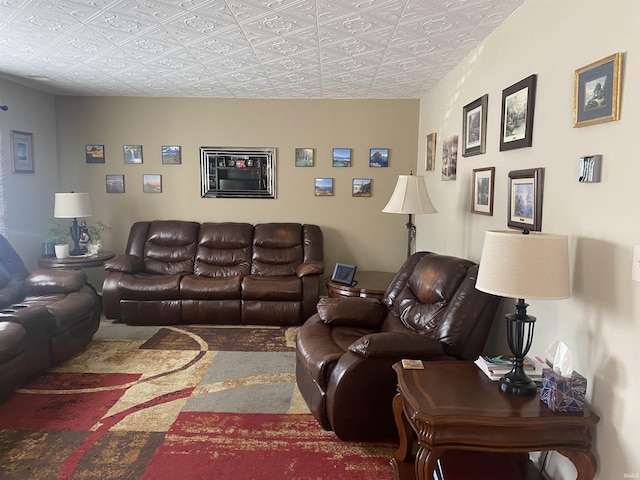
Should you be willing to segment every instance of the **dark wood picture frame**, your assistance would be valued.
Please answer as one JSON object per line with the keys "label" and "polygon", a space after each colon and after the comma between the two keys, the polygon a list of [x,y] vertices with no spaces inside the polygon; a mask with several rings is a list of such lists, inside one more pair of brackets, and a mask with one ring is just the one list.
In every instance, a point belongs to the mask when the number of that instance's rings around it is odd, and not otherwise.
{"label": "dark wood picture frame", "polygon": [[622,53],[616,53],[607,57],[576,70],[574,78],[574,102],[573,127],[582,127],[612,121],[619,120],[620,116]]}
{"label": "dark wood picture frame", "polygon": [[94,164],[105,163],[105,149],[104,145],[92,144],[86,144],[85,147],[85,159],[86,163],[90,164]]}
{"label": "dark wood picture frame", "polygon": [[463,129],[462,156],[465,157],[483,154],[486,152],[487,111],[488,105],[488,94],[486,94],[463,107]]}
{"label": "dark wood picture frame", "polygon": [[372,178],[352,178],[352,197],[372,197]]}
{"label": "dark wood picture frame", "polygon": [[503,151],[527,147],[531,147],[532,143],[537,76],[534,74],[503,90],[502,98],[500,146],[500,151]]}
{"label": "dark wood picture frame", "polygon": [[542,221],[543,196],[544,182],[544,168],[536,168],[508,172],[508,197],[507,224],[509,228],[532,231],[541,231]]}
{"label": "dark wood picture frame", "polygon": [[490,216],[493,216],[494,193],[495,175],[495,167],[485,167],[483,168],[473,169],[472,186],[471,213]]}

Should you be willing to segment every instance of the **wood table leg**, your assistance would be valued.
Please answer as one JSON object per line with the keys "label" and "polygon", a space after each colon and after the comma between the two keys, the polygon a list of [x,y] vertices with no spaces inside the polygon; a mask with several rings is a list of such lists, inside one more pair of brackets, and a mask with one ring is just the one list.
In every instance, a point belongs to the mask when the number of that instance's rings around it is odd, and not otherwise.
{"label": "wood table leg", "polygon": [[434,480],[434,471],[437,465],[438,460],[444,451],[440,449],[430,449],[426,448],[421,445],[418,449],[415,462],[415,472],[417,480]]}
{"label": "wood table leg", "polygon": [[597,462],[595,457],[590,450],[584,450],[565,449],[556,451],[569,459],[575,465],[577,472],[577,480],[593,480],[597,469]]}
{"label": "wood table leg", "polygon": [[399,437],[399,448],[395,451],[394,458],[398,461],[405,462],[409,461],[414,462],[411,457],[414,437],[413,432],[410,425],[406,419],[403,410],[402,396],[398,393],[394,398],[392,404],[393,413]]}

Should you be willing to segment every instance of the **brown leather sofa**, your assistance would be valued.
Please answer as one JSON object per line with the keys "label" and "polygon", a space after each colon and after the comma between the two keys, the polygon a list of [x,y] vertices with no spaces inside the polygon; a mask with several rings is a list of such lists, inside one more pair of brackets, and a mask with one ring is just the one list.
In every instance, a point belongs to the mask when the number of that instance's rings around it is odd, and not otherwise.
{"label": "brown leather sofa", "polygon": [[294,223],[270,223],[254,225],[243,223],[202,223],[172,220],[136,222],[131,228],[125,253],[105,263],[106,274],[102,292],[105,317],[137,325],[169,325],[182,323],[296,325],[301,323],[316,311],[323,269],[323,237],[319,226]]}
{"label": "brown leather sofa", "polygon": [[31,273],[27,271],[22,260],[7,240],[0,234],[0,398],[26,382],[36,373],[76,355],[90,343],[99,326],[101,307],[100,297],[88,284],[85,272],[69,270],[37,270]]}
{"label": "brown leather sofa", "polygon": [[325,430],[333,430],[340,439],[354,441],[378,441],[398,438],[392,411],[392,400],[396,393],[396,377],[391,366],[402,359],[441,360],[449,359],[475,360],[483,349],[501,298],[474,289],[478,266],[469,260],[419,251],[407,260],[390,285],[380,302],[362,298],[324,298],[320,300],[317,313],[300,328],[297,337],[297,385],[312,413]]}

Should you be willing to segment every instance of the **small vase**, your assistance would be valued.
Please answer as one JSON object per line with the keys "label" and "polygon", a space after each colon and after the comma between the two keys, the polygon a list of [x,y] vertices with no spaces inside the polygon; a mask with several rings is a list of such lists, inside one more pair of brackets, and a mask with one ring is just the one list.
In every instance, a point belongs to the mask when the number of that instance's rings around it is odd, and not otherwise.
{"label": "small vase", "polygon": [[69,245],[67,244],[58,244],[54,246],[55,250],[55,254],[58,259],[61,259],[69,257]]}

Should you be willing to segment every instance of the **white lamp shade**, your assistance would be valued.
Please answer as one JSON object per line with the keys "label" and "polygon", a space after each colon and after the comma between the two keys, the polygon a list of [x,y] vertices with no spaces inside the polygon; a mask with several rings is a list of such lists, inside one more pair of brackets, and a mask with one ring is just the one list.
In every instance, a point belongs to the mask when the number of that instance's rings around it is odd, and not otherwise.
{"label": "white lamp shade", "polygon": [[476,285],[477,290],[510,298],[525,299],[562,299],[571,297],[568,248],[568,237],[563,235],[545,234],[538,232],[523,233],[514,231],[486,231],[485,238]]}
{"label": "white lamp shade", "polygon": [[426,188],[424,177],[411,175],[399,175],[395,189],[388,203],[382,211],[386,213],[423,214],[438,213],[433,205]]}
{"label": "white lamp shade", "polygon": [[54,218],[79,218],[92,216],[92,212],[90,198],[88,193],[55,193],[54,214]]}

